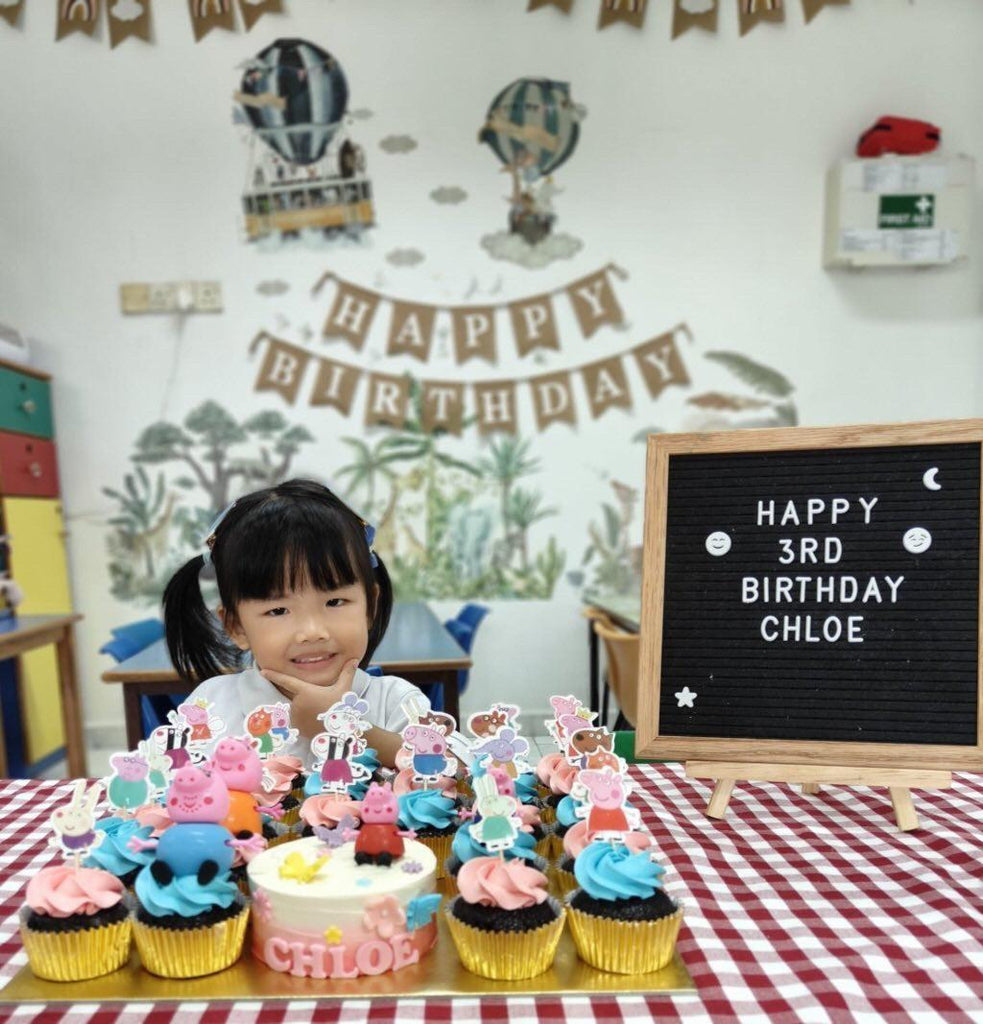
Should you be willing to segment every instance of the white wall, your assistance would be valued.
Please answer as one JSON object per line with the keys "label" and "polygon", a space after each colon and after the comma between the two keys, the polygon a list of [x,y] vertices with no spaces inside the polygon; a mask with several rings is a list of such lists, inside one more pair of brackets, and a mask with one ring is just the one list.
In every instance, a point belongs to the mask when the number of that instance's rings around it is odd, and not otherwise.
{"label": "white wall", "polygon": [[[975,0],[867,1],[825,11],[807,28],[793,0],[785,27],[762,26],[740,40],[734,3],[723,3],[719,35],[669,39],[670,4],[654,3],[644,32],[594,29],[597,1],[579,0],[570,19],[550,10],[526,15],[523,3],[423,0],[286,0],[289,16],[263,19],[249,35],[217,33],[194,45],[185,4],[156,2],[154,45],[130,41],[117,50],[77,35],[55,45],[52,5],[30,2],[20,31],[0,25],[5,130],[0,148],[0,318],[35,338],[35,364],[53,374],[59,449],[76,606],[85,614],[79,641],[87,724],[121,723],[120,693],[98,681],[106,660],[95,653],[111,626],[142,614],[108,597],[106,519],[113,509],[100,490],[122,480],[137,433],[158,417],[180,418],[206,397],[217,397],[240,416],[278,403],[252,391],[257,368],[247,344],[259,328],[276,329],[275,315],[318,329],[327,309],[309,287],[328,267],[359,283],[422,301],[460,303],[473,278],[485,294],[501,276],[500,301],[559,286],[613,259],[632,275],[617,286],[631,329],[584,340],[570,327],[547,368],[571,367],[627,348],[685,319],[696,339],[684,357],[701,386],[714,386],[716,371],[700,354],[713,349],[739,350],[784,372],[794,383],[801,421],[811,425],[980,415],[980,241],[967,264],[943,270],[849,274],[823,272],[820,258],[824,171],[878,115],[888,113],[927,118],[942,126],[947,151],[982,155],[983,7]],[[237,196],[246,174],[246,147],[230,118],[238,64],[280,35],[318,42],[342,61],[354,106],[375,112],[353,132],[367,148],[380,222],[364,247],[260,252],[241,241]],[[575,259],[535,271],[492,261],[477,244],[481,235],[503,227],[507,179],[475,134],[497,89],[523,74],[565,79],[588,112],[577,153],[558,176],[561,227],[586,242]],[[645,425],[677,429],[693,421],[678,391],[652,404],[639,393],[631,417],[617,411],[592,424],[584,407],[576,433],[559,425],[534,444],[548,470],[540,484],[563,515],[540,525],[542,538],[555,532],[575,569],[606,488],[604,473],[640,486],[644,448],[629,438]],[[575,589],[563,583],[550,603],[496,603],[478,641],[468,708],[493,694],[542,707],[549,692],[586,690],[586,649]],[[220,317],[123,317],[117,307],[119,282],[220,278],[227,308]],[[298,405],[293,411],[320,439],[298,467],[316,473],[339,462],[333,438],[361,433],[359,402],[353,420]],[[469,379],[535,372],[505,347],[496,370],[435,360],[431,374]],[[471,196],[462,206],[436,206],[427,194],[441,184],[461,185]],[[391,267],[383,256],[399,247],[418,247],[428,258],[413,270]],[[420,147],[406,156],[386,155],[377,142],[390,133],[413,135]],[[265,299],[254,287],[270,277],[291,282],[287,295]],[[399,371],[374,344],[362,365]],[[355,352],[315,344],[317,350],[357,364]],[[472,436],[460,450],[473,458],[479,447]],[[522,407],[523,427],[531,435],[531,410]],[[436,604],[450,614],[459,601]]]}

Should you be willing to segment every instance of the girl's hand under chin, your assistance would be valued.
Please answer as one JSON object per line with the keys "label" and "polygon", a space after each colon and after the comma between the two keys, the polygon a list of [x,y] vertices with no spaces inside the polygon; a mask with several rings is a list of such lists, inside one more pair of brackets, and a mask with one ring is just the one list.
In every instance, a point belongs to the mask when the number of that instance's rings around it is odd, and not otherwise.
{"label": "girl's hand under chin", "polygon": [[304,737],[310,739],[322,731],[323,727],[317,716],[325,712],[351,690],[358,663],[358,659],[352,659],[344,665],[336,682],[327,686],[319,686],[286,674],[264,669],[259,673],[289,696],[291,707],[291,725],[297,728]]}

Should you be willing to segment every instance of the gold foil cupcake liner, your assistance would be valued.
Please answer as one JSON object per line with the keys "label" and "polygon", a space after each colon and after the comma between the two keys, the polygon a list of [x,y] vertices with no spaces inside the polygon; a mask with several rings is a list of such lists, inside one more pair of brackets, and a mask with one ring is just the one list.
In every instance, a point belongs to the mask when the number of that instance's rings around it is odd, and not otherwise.
{"label": "gold foil cupcake liner", "polygon": [[[279,834],[272,839],[268,840],[267,847],[268,849],[282,844],[288,842],[296,840],[301,838],[300,833],[291,829]],[[247,887],[247,895],[248,893],[248,885]]]}
{"label": "gold foil cupcake liner", "polygon": [[565,916],[564,908],[554,899],[547,900],[557,915],[554,921],[526,932],[496,932],[477,929],[458,920],[453,913],[453,908],[460,896],[446,906],[446,916],[449,929],[463,966],[472,973],[489,979],[514,981],[531,978],[543,973],[552,966],[563,929]]}
{"label": "gold foil cupcake liner", "polygon": [[545,801],[543,801],[540,811],[540,820],[543,825],[553,825],[556,821],[556,808]]}
{"label": "gold foil cupcake liner", "polygon": [[133,923],[134,937],[144,968],[154,974],[169,978],[189,978],[203,976],[221,971],[235,963],[241,956],[249,914],[248,907],[243,903],[240,912],[234,917],[202,928],[182,930],[173,930],[147,925],[134,916]]}
{"label": "gold foil cupcake liner", "polygon": [[86,929],[57,932],[43,932],[30,929],[26,923],[31,908],[26,907],[22,909],[20,932],[31,970],[38,977],[49,981],[68,982],[88,980],[108,974],[122,967],[129,960],[132,930],[129,917],[119,922]]}
{"label": "gold foil cupcake liner", "polygon": [[446,835],[442,835],[426,837],[418,836],[417,841],[428,847],[436,857],[436,879],[443,879],[445,875],[445,862],[451,856],[454,833],[453,831]]}
{"label": "gold foil cupcake liner", "polygon": [[574,873],[563,869],[557,864],[552,867],[549,874],[552,890],[557,897],[562,898],[577,888],[579,884]]}
{"label": "gold foil cupcake liner", "polygon": [[593,967],[612,973],[629,974],[642,974],[654,972],[666,966],[672,958],[684,912],[680,905],[672,915],[653,921],[627,921],[604,918],[577,910],[570,905],[568,895],[567,910],[572,936],[580,958]]}
{"label": "gold foil cupcake liner", "polygon": [[282,816],[279,820],[279,824],[289,826],[296,825],[300,818],[301,803],[294,806],[284,811]]}
{"label": "gold foil cupcake liner", "polygon": [[544,826],[545,836],[534,844],[534,849],[537,855],[548,861],[552,858],[553,840],[552,828],[549,826]]}

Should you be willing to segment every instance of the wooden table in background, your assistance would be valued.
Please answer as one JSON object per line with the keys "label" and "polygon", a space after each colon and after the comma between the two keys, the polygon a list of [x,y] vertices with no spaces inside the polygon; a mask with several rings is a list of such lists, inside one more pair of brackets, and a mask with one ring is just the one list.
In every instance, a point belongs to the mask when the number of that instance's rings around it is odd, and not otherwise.
{"label": "wooden table in background", "polygon": [[[380,666],[385,674],[396,675],[416,684],[442,683],[444,688],[444,709],[459,721],[458,671],[472,667],[472,660],[447,631],[430,607],[422,602],[396,602],[387,631],[371,662]],[[106,683],[122,683],[128,748],[134,750],[142,735],[140,697],[164,694],[188,694],[196,685],[179,677],[170,660],[163,638],[102,674]]]}
{"label": "wooden table in background", "polygon": [[[11,658],[52,643],[56,645],[58,676],[69,776],[73,778],[87,777],[86,759],[75,662],[74,626],[83,616],[76,614],[60,615],[23,615],[0,621],[0,660]],[[7,775],[7,756],[0,728],[0,775]]]}

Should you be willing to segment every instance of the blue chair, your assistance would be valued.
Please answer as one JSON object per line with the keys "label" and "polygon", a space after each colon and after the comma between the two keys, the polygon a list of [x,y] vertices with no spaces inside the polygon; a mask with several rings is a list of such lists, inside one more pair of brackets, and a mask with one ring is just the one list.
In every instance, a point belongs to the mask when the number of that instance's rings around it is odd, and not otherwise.
{"label": "blue chair", "polygon": [[489,614],[490,609],[485,606],[473,603],[469,603],[463,607],[457,616],[455,621],[462,623],[468,626],[476,633],[478,626],[487,614]]}
{"label": "blue chair", "polygon": [[[165,635],[165,627],[161,620],[153,618],[138,621],[113,628],[111,632],[113,638],[99,649],[99,653],[109,654],[117,662],[125,660],[140,652]],[[185,700],[183,695],[163,695],[141,696],[141,723],[144,738],[155,729],[168,721],[167,714]]]}

